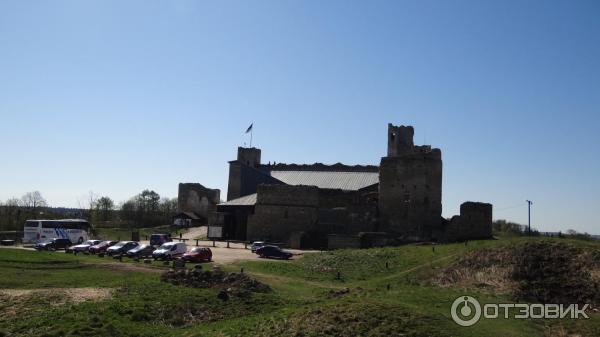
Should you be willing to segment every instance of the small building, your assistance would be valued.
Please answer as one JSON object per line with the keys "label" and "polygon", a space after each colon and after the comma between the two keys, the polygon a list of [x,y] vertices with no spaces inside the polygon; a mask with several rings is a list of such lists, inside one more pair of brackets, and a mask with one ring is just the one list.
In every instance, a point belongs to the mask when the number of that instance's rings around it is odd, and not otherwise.
{"label": "small building", "polygon": [[178,190],[178,214],[173,217],[175,225],[180,224],[191,224],[195,226],[206,225],[208,224],[209,217],[216,211],[217,204],[220,204],[220,190],[207,188],[198,183],[180,183]]}
{"label": "small building", "polygon": [[207,219],[202,216],[197,214],[193,212],[180,212],[173,216],[173,225],[181,227],[192,227],[199,226],[207,224]]}

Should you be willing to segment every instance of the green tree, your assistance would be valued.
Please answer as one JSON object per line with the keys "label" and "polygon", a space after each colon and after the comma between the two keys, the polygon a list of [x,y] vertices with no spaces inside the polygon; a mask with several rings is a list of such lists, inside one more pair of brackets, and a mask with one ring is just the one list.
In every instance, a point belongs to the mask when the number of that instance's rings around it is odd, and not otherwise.
{"label": "green tree", "polygon": [[112,212],[114,208],[114,203],[112,199],[108,197],[104,196],[98,199],[95,203],[97,211],[100,214],[102,221],[107,221],[111,219]]}

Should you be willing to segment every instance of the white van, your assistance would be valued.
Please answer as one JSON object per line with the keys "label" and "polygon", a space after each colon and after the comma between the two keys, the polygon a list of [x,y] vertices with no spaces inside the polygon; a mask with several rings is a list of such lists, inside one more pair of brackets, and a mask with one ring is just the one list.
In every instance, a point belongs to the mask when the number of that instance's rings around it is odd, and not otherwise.
{"label": "white van", "polygon": [[152,254],[154,259],[172,259],[180,256],[187,252],[187,245],[182,242],[168,242],[163,244],[156,250]]}

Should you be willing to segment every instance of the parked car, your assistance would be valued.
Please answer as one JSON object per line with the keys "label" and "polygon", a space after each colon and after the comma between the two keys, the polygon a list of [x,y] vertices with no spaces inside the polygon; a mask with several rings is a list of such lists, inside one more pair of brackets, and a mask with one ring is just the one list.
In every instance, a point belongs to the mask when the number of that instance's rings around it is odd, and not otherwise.
{"label": "parked car", "polygon": [[106,254],[110,256],[116,255],[120,255],[124,254],[128,251],[138,246],[139,244],[138,242],[132,241],[121,241],[116,244],[106,249]]}
{"label": "parked car", "polygon": [[151,234],[150,239],[150,245],[158,247],[167,242],[172,242],[172,238],[171,238],[170,234]]}
{"label": "parked car", "polygon": [[267,246],[260,247],[256,252],[260,257],[265,258],[291,259],[290,258],[294,255],[292,253],[288,252],[287,252],[276,246],[266,245]]}
{"label": "parked car", "polygon": [[196,247],[191,250],[190,251],[183,254],[182,259],[189,262],[197,262],[195,263],[204,262],[210,262],[212,258],[212,252],[210,248],[202,247]]}
{"label": "parked car", "polygon": [[118,241],[101,241],[101,242],[97,244],[90,247],[88,251],[92,254],[97,254],[106,252],[107,248],[108,248],[118,243]]}
{"label": "parked car", "polygon": [[129,258],[140,258],[147,257],[151,256],[155,249],[153,246],[144,244],[145,245],[140,245],[130,250],[126,253]]}
{"label": "parked car", "polygon": [[256,253],[256,250],[266,245],[267,244],[263,241],[254,241],[251,246],[251,248],[250,248],[252,253]]}
{"label": "parked car", "polygon": [[76,253],[81,252],[87,252],[91,246],[97,245],[102,241],[100,240],[89,240],[77,245],[71,246],[66,249],[66,252],[72,252]]}
{"label": "parked car", "polygon": [[172,259],[176,257],[182,256],[183,254],[187,252],[187,247],[185,243],[179,242],[167,242],[162,245],[156,250],[154,251],[152,255],[154,259]]}
{"label": "parked car", "polygon": [[65,250],[72,245],[72,242],[68,239],[58,238],[54,238],[50,240],[38,243],[34,245],[34,249],[39,250],[54,250],[65,249]]}

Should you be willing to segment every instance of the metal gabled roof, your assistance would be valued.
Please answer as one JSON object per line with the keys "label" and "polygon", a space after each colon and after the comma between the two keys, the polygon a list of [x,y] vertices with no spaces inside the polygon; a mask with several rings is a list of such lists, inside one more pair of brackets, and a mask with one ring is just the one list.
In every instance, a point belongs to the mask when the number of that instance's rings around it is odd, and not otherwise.
{"label": "metal gabled roof", "polygon": [[316,186],[320,188],[331,189],[338,189],[355,191],[379,183],[379,172],[349,172],[327,171],[285,171],[271,171],[271,176],[289,185],[303,185]]}
{"label": "metal gabled roof", "polygon": [[234,199],[228,201],[220,204],[217,205],[219,206],[252,206],[256,204],[257,198],[257,194],[255,193],[249,195]]}

